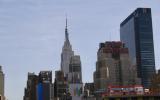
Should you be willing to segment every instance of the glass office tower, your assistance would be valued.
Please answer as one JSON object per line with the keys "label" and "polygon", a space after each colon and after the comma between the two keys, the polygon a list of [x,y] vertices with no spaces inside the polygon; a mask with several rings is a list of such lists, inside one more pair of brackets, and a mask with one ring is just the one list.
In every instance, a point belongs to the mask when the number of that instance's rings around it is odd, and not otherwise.
{"label": "glass office tower", "polygon": [[121,41],[125,43],[129,50],[130,55],[132,62],[137,68],[138,78],[139,76],[142,80],[142,86],[143,84],[145,88],[146,87],[150,86],[151,83],[150,78],[155,72],[155,63],[154,50],[153,35],[152,24],[151,9],[149,8],[137,8],[134,12],[125,19],[120,25],[120,37]]}

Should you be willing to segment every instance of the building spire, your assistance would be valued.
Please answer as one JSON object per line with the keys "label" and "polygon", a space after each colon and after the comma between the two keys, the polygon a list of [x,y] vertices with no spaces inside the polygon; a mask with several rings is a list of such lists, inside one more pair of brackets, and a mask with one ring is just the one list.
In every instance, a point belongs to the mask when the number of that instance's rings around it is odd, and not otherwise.
{"label": "building spire", "polygon": [[65,34],[65,40],[68,41],[69,41],[69,37],[68,30],[67,25],[68,27],[67,23],[68,25],[67,20],[67,14],[66,16],[66,21]]}
{"label": "building spire", "polygon": [[68,24],[67,21],[67,14],[66,16],[66,30],[68,25],[67,24]]}

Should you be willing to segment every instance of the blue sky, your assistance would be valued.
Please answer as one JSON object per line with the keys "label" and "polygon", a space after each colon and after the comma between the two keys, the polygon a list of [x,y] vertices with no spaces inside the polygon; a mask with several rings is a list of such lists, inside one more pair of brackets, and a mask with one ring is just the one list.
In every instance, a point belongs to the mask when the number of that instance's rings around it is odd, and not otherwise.
{"label": "blue sky", "polygon": [[79,54],[81,57],[83,73],[83,82],[93,82],[93,71],[95,71],[96,54],[98,49],[99,43],[112,40],[119,40],[119,26],[122,21],[132,12],[138,7],[147,7],[152,8],[153,27],[154,33],[155,56],[156,60],[156,66],[158,70],[160,63],[160,54],[159,50],[160,48],[158,44],[160,39],[160,34],[159,36],[160,28],[160,5],[159,7],[160,1],[158,0],[0,0],[0,65],[2,65],[5,73],[5,94],[9,100],[22,100],[24,93],[24,87],[26,86],[27,76],[27,72],[33,72],[37,73],[41,70],[53,70],[53,78],[54,76],[54,71],[60,68],[60,56],[64,40],[65,16],[67,12],[68,18],[68,24],[70,39],[73,48],[76,54]]}

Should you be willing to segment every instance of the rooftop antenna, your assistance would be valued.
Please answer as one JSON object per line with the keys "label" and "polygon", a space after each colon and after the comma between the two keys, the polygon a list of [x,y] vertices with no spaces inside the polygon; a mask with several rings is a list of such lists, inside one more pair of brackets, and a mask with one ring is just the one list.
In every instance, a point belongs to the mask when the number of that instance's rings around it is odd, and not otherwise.
{"label": "rooftop antenna", "polygon": [[67,14],[65,15],[66,17],[66,30],[67,28],[67,23],[68,25],[67,20]]}
{"label": "rooftop antenna", "polygon": [[66,22],[65,33],[65,37],[66,41],[69,41],[68,31],[68,27],[66,26],[68,26],[67,19],[67,13],[66,15]]}

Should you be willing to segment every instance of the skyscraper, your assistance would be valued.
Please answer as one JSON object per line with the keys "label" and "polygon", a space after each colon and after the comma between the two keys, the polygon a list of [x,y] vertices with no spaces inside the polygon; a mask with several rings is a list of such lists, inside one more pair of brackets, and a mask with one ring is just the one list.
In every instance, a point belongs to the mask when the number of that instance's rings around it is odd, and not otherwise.
{"label": "skyscraper", "polygon": [[66,78],[65,79],[63,71],[55,71],[55,76],[54,89],[54,94],[55,98],[59,98],[59,100],[63,100],[67,95],[69,93],[68,90],[68,86]]}
{"label": "skyscraper", "polygon": [[63,72],[66,79],[69,91],[72,97],[72,99],[79,100],[81,100],[81,95],[83,93],[79,91],[81,91],[83,86],[82,81],[81,67],[81,63],[80,56],[78,55],[74,55],[74,50],[73,52],[72,47],[69,40],[69,36],[67,26],[67,18],[66,21],[65,36],[65,41],[62,49],[61,60],[61,71]]}
{"label": "skyscraper", "polygon": [[126,44],[126,45],[129,49],[129,51],[133,65],[137,66],[138,78],[139,76],[142,80],[142,84],[146,87],[150,86],[151,83],[150,78],[154,73],[155,75],[155,65],[154,50],[153,37],[152,22],[151,9],[149,8],[138,8],[125,19],[120,25],[120,38],[122,42]]}
{"label": "skyscraper", "polygon": [[76,56],[72,56],[70,60],[69,71],[68,78],[68,82],[71,83],[82,83],[82,79],[81,66],[80,56],[78,55],[74,55]]}
{"label": "skyscraper", "polygon": [[33,73],[28,73],[27,88],[26,86],[24,95],[23,100],[37,100],[37,95],[36,94],[38,93],[36,93],[38,81],[38,76]]}
{"label": "skyscraper", "polygon": [[72,100],[81,100],[82,89],[83,87],[82,80],[81,65],[80,57],[79,55],[76,55],[72,56],[70,60],[69,71],[68,77],[69,87],[69,91],[72,97]]}
{"label": "skyscraper", "polygon": [[53,95],[52,90],[53,89],[52,86],[53,86],[52,83],[52,71],[40,71],[39,76],[39,83],[37,85],[37,99],[40,100],[52,100],[53,99],[52,95],[53,97],[52,93]]}
{"label": "skyscraper", "polygon": [[24,95],[23,100],[53,100],[54,96],[54,90],[53,92],[54,88],[52,82],[52,71],[42,71],[38,74],[40,75],[37,75],[33,73],[28,73],[28,75],[27,86],[26,86]]}
{"label": "skyscraper", "polygon": [[66,22],[65,35],[65,41],[62,49],[61,58],[61,69],[64,73],[64,74],[66,77],[69,72],[69,65],[71,57],[74,55],[74,51],[72,51],[72,47],[69,40],[69,36],[67,26],[67,20],[66,18]]}
{"label": "skyscraper", "polygon": [[110,42],[108,41],[104,43],[101,43],[99,49],[97,53],[97,57],[96,70],[94,73],[94,79],[95,91],[102,91],[100,92],[106,91],[108,86],[111,85],[115,85],[119,86],[120,85],[124,86],[129,85],[134,85],[138,83],[138,80],[136,74],[135,76],[135,71],[132,65],[131,64],[129,57],[128,48],[126,48],[122,42],[116,41]]}
{"label": "skyscraper", "polygon": [[0,66],[0,95],[3,99],[4,97],[4,74],[2,70],[2,66]]}

